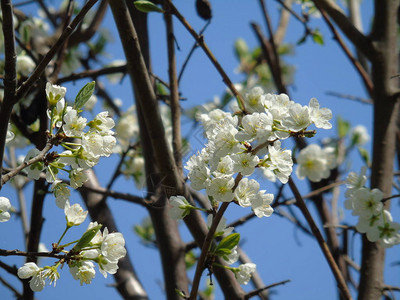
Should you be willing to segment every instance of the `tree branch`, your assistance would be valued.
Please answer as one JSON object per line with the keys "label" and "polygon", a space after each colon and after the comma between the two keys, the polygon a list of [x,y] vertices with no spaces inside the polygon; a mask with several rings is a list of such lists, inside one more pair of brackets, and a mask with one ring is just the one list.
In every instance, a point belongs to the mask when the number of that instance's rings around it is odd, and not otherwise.
{"label": "tree branch", "polygon": [[376,50],[372,43],[370,39],[360,32],[351,22],[336,3],[330,0],[313,0],[317,7],[321,8],[323,10],[333,19],[336,24],[357,49],[363,53],[371,62],[376,54]]}
{"label": "tree branch", "polygon": [[295,184],[291,178],[289,178],[289,185],[296,199],[296,206],[298,206],[308,223],[313,233],[316,238],[321,249],[326,259],[337,282],[340,291],[342,296],[346,299],[352,299],[352,298],[342,274],[331,253],[328,246],[324,240],[322,235],[314,221],[308,209]]}

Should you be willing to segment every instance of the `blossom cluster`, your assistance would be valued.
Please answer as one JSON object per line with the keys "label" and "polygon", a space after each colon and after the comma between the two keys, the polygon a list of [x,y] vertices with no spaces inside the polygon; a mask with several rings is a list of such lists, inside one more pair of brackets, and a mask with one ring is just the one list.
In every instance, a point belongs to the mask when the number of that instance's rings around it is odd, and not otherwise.
{"label": "blossom cluster", "polygon": [[[32,179],[38,179],[44,173],[47,182],[51,183],[57,206],[65,210],[66,228],[57,243],[53,243],[53,250],[47,254],[50,258],[54,256],[60,259],[53,265],[41,267],[32,262],[27,263],[18,270],[18,276],[22,279],[31,278],[30,286],[33,291],[41,291],[47,282],[55,285],[60,276],[57,269],[66,263],[73,277],[83,283],[90,284],[95,275],[95,264],[99,266],[99,271],[105,276],[116,273],[118,268],[118,260],[126,256],[125,241],[121,233],[109,233],[107,228],[100,232],[102,226],[95,222],[90,224],[79,240],[62,245],[61,242],[67,232],[71,227],[80,225],[85,221],[88,212],[83,210],[79,204],[70,205],[69,198],[70,193],[68,185],[75,189],[82,186],[88,179],[84,171],[96,165],[101,156],[110,156],[116,141],[112,129],[115,125],[113,119],[105,112],[98,113],[91,122],[81,116],[82,108],[91,98],[94,90],[94,81],[84,86],[78,94],[73,106],[68,106],[65,100],[66,88],[46,83],[46,96],[50,107],[47,112],[50,122],[49,140],[55,141],[54,144],[63,146],[66,150],[59,154],[55,152],[47,153],[44,159],[29,164],[28,162],[42,153],[37,149],[31,149],[24,159],[28,165],[25,169],[28,177]],[[0,222],[9,221],[11,204],[7,198],[0,196]],[[58,178],[60,171],[68,173],[70,180],[68,184]],[[75,244],[71,250],[67,251],[65,247]],[[8,138],[12,138],[11,133]]]}
{"label": "blossom cluster", "polygon": [[[278,179],[283,183],[287,182],[292,172],[293,163],[290,151],[282,149],[280,141],[298,133],[304,133],[310,125],[314,124],[318,128],[330,129],[332,124],[328,123],[332,116],[330,109],[320,108],[318,102],[315,98],[311,99],[308,106],[303,106],[290,100],[288,96],[284,94],[277,95],[265,94],[261,88],[257,87],[245,95],[245,107],[248,113],[243,116],[236,115],[216,109],[207,114],[202,114],[200,117],[208,142],[201,152],[191,157],[185,167],[189,171],[188,176],[192,187],[196,190],[204,189],[212,201],[221,202],[236,201],[241,207],[252,207],[255,214],[259,217],[271,215],[272,211],[270,204],[273,200],[273,196],[260,189],[260,185],[256,180],[247,178],[258,168],[272,181]],[[234,174],[239,172],[244,178],[238,182],[234,190],[235,183]]]}
{"label": "blossom cluster", "polygon": [[[206,145],[201,151],[190,158],[185,167],[188,171],[188,178],[193,189],[198,190],[205,190],[211,205],[215,210],[221,202],[234,202],[242,207],[251,207],[257,217],[269,217],[273,212],[271,205],[275,196],[262,189],[258,181],[250,177],[258,168],[271,181],[279,180],[283,183],[287,183],[292,171],[293,164],[291,151],[283,149],[280,141],[292,136],[312,136],[316,133],[306,129],[313,124],[318,128],[328,129],[332,127],[329,121],[332,116],[331,111],[326,108],[320,108],[318,102],[315,98],[311,99],[308,106],[303,106],[290,100],[288,96],[284,94],[277,95],[267,94],[259,87],[254,87],[244,97],[245,112],[234,114],[217,109],[212,110],[208,113],[198,116],[204,128],[204,134],[208,141]],[[170,213],[172,218],[179,219],[184,218],[194,207],[182,196],[172,196],[170,200]],[[230,263],[234,263],[237,259],[235,243],[228,242],[236,234],[232,234],[222,239],[215,253]],[[252,264],[245,264],[231,269],[240,283],[247,284],[256,266]],[[224,227],[220,222],[219,227]]]}
{"label": "blossom cluster", "polygon": [[[101,234],[100,228],[102,227],[96,222],[91,222],[86,231],[75,247],[70,250],[66,255],[52,266],[39,267],[36,263],[30,262],[26,263],[18,269],[18,277],[22,279],[26,279],[30,278],[30,287],[33,291],[38,292],[42,290],[47,283],[56,285],[56,281],[61,277],[57,269],[66,262],[73,278],[80,281],[80,284],[90,284],[96,273],[94,263],[97,263],[100,273],[105,277],[109,274],[116,274],[118,267],[118,260],[126,256],[125,241],[121,233],[109,233],[106,227]],[[66,208],[65,212],[68,226],[78,225],[82,223],[86,217],[87,211],[85,214],[78,206]]]}
{"label": "blossom cluster", "polygon": [[384,247],[391,247],[397,244],[400,244],[400,223],[394,222],[389,210],[384,209],[383,200],[383,194],[381,190],[375,188],[371,190],[365,186],[367,180],[366,173],[366,168],[364,167],[359,174],[352,172],[348,175],[346,184],[347,188],[345,195],[346,196],[345,207],[348,209],[352,210],[352,214],[359,217],[356,228],[360,233],[365,233],[368,240],[372,242],[378,242]]}
{"label": "blossom cluster", "polygon": [[[81,108],[90,98],[93,92],[94,86],[94,81],[83,87],[81,91],[78,95],[73,106],[68,106],[65,100],[66,88],[47,83],[46,88],[46,94],[50,107],[47,113],[50,120],[51,136],[58,136],[61,140],[60,144],[67,149],[59,154],[52,156],[51,160],[45,163],[41,161],[34,163],[25,169],[29,178],[37,180],[43,172],[45,173],[47,182],[52,183],[52,190],[55,197],[57,206],[63,209],[69,201],[70,192],[66,183],[59,179],[58,175],[60,171],[67,171],[70,181],[70,186],[75,189],[82,186],[84,182],[88,179],[84,171],[92,167],[98,163],[100,157],[105,156],[107,157],[111,155],[116,142],[112,129],[115,124],[113,120],[109,115],[107,111],[101,112],[95,116],[93,120],[89,121],[85,118],[81,116]],[[41,152],[37,148],[32,148],[25,157],[25,162],[36,156]],[[51,134],[54,130],[55,134]]]}

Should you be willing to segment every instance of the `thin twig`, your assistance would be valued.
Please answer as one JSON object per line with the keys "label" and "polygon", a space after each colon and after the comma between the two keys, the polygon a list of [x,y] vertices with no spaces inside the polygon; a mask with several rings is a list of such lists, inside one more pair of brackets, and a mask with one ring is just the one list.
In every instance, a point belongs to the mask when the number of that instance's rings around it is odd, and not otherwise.
{"label": "thin twig", "polygon": [[[188,63],[194,52],[198,47],[199,46],[197,42],[195,42],[192,47],[187,56],[182,66],[178,76],[178,83],[179,83],[182,77]],[[202,35],[211,22],[211,19],[209,19],[201,30],[200,29],[199,35]]]}
{"label": "thin twig", "polygon": [[373,104],[372,100],[371,99],[367,99],[351,95],[345,94],[340,93],[332,91],[328,91],[327,93],[326,91],[326,95],[328,95],[340,98],[345,99],[351,100],[359,102],[366,104]]}
{"label": "thin twig", "polygon": [[289,280],[285,280],[263,287],[263,288],[252,291],[245,295],[245,299],[250,299],[252,297],[257,295],[261,292],[280,285],[283,285],[291,281],[291,280],[287,279]]}
{"label": "thin twig", "polygon": [[22,294],[15,288],[2,277],[0,275],[0,282],[6,287],[13,292],[14,296],[18,299],[22,299]]}
{"label": "thin twig", "polygon": [[191,290],[189,299],[194,300],[197,298],[197,294],[199,286],[201,275],[203,272],[205,266],[204,266],[209,250],[209,248],[213,240],[215,232],[220,221],[230,202],[223,202],[218,211],[214,217],[212,223],[206,236],[203,243],[201,250],[201,254],[198,260],[196,268],[195,274],[192,285],[192,290]]}
{"label": "thin twig", "polygon": [[37,81],[44,71],[48,64],[64,43],[72,33],[79,23],[80,23],[91,8],[98,0],[89,0],[82,8],[74,19],[65,29],[60,36],[56,42],[43,58],[30,76],[18,89],[16,93],[16,99],[20,99],[26,95],[29,91],[35,82]]}
{"label": "thin twig", "polygon": [[335,27],[334,27],[327,14],[318,3],[318,1],[314,2],[316,6],[319,10],[325,21],[332,33],[335,39],[344,52],[356,69],[362,79],[367,90],[369,95],[372,96],[374,86],[371,80],[369,75],[357,59],[354,57],[337,31]]}
{"label": "thin twig", "polygon": [[73,81],[86,78],[91,78],[95,79],[100,76],[118,73],[124,73],[124,75],[127,71],[127,67],[125,63],[124,65],[118,66],[106,67],[101,69],[93,70],[88,70],[78,73],[63,77],[58,79],[57,82],[59,84],[66,82]]}
{"label": "thin twig", "polygon": [[240,109],[245,112],[244,100],[242,96],[235,87],[231,80],[230,80],[228,76],[219,63],[204,41],[204,37],[196,33],[196,32],[192,27],[171,2],[170,0],[169,0],[171,13],[175,15],[197,42],[206,54],[222,77],[225,83],[236,98],[237,98]]}
{"label": "thin twig", "polygon": [[53,252],[28,252],[17,250],[10,250],[0,249],[0,256],[15,256],[34,257],[47,257],[56,258],[58,259],[65,258],[66,255],[64,254],[57,254]]}
{"label": "thin twig", "polygon": [[168,59],[168,69],[170,92],[170,102],[172,125],[172,138],[173,154],[178,173],[181,177],[183,175],[182,156],[182,148],[181,125],[181,110],[179,100],[179,91],[177,74],[176,67],[175,42],[172,14],[169,11],[170,1],[164,1],[164,8],[166,12],[164,15],[166,26],[167,43]]}
{"label": "thin twig", "polygon": [[290,176],[289,179],[289,185],[296,199],[296,206],[300,209],[308,223],[310,227],[312,232],[316,238],[321,249],[326,259],[337,282],[339,290],[341,291],[341,295],[346,299],[352,299],[352,298],[342,274],[331,253],[328,246],[325,241],[307,207],[294,182]]}
{"label": "thin twig", "polygon": [[143,206],[147,205],[144,198],[130,194],[117,192],[103,188],[95,188],[87,186],[83,186],[79,188],[81,190],[85,190],[106,196],[112,197],[112,198],[124,200],[132,203],[139,204]]}
{"label": "thin twig", "polygon": [[1,185],[3,185],[7,182],[12,178],[17,175],[25,168],[37,162],[42,161],[53,146],[54,144],[54,139],[50,139],[45,146],[42,151],[40,151],[38,155],[34,157],[29,160],[24,162],[20,165],[1,177]]}

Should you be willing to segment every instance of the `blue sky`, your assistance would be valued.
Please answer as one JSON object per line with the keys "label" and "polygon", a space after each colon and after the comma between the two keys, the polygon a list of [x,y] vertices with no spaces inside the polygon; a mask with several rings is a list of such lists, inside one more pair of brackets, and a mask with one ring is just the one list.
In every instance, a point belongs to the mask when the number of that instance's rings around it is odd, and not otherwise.
{"label": "blue sky", "polygon": [[[302,300],[337,299],[334,279],[315,240],[307,236],[279,216],[275,215],[269,218],[254,219],[238,229],[242,237],[242,246],[256,265],[266,285],[290,278],[290,283],[274,289],[275,299],[298,299]],[[286,60],[296,68],[293,85],[289,89],[293,99],[307,105],[310,98],[316,97],[323,107],[329,107],[335,117],[340,116],[355,125],[361,124],[371,129],[372,108],[367,105],[326,95],[327,91],[366,97],[358,76],[319,18],[311,22],[310,26],[319,28],[325,39],[325,45],[319,47],[310,40],[295,49],[295,54]],[[211,1],[213,8],[213,19],[205,34],[205,41],[233,81],[238,82],[244,78],[235,72],[238,62],[234,54],[233,45],[237,38],[243,38],[251,49],[258,44],[249,22],[256,21],[265,30],[258,1],[252,0],[244,1],[240,0],[222,1]],[[115,215],[117,223],[127,242],[127,247],[135,268],[151,299],[162,299],[162,276],[158,252],[142,245],[132,229],[134,225],[140,223],[146,215],[145,209],[120,200],[110,199],[109,204]],[[179,91],[188,100],[182,103],[183,108],[188,108],[211,100],[224,92],[225,88],[221,78],[201,50],[197,50],[188,66]],[[118,295],[113,287],[113,277],[104,279],[98,271],[92,285],[80,287],[65,267],[56,288],[48,287],[36,295],[38,299],[70,299],[72,295],[76,299],[117,299]],[[162,78],[167,79],[165,30],[162,15],[152,13],[149,17],[153,72]],[[50,195],[45,202],[43,241],[49,249],[64,229],[63,212],[56,207]],[[1,224],[0,233],[14,232],[13,236],[1,239],[0,248],[10,249],[23,248],[19,223],[14,217],[10,222]],[[179,69],[193,43],[191,37],[175,20],[176,38],[180,49],[177,60]],[[197,31],[205,24],[195,13],[194,1],[176,0],[175,4]],[[109,12],[104,24],[116,40],[107,47],[110,57],[104,60],[123,59],[121,46]],[[124,83],[109,87],[113,97],[122,99],[124,109],[134,103],[129,82],[125,77]],[[101,183],[106,184],[117,158],[112,157],[104,160],[96,168]],[[291,19],[285,42],[297,42],[303,33],[303,26],[295,20]],[[388,266],[385,276],[388,284],[399,284],[398,267]],[[121,178],[113,188],[140,195],[140,191],[132,190],[132,182]],[[226,215],[229,223],[251,211],[230,207]],[[267,1],[273,23],[276,23],[278,3],[274,1]],[[335,120],[331,131],[320,130],[314,141],[335,134]],[[361,164],[358,154],[351,155],[352,162],[349,168],[359,171]],[[73,96],[86,81],[78,81],[76,86],[68,85],[68,94]],[[13,205],[17,206],[15,194],[10,189],[4,188],[1,195],[10,197]],[[387,265],[397,259],[398,248],[388,250]],[[365,13],[364,22],[369,22],[371,9],[369,1],[364,1],[363,9]],[[358,235],[354,239],[354,258],[359,261],[359,239]],[[11,293],[0,284],[0,293],[4,299],[12,299]],[[393,202],[395,220],[400,218],[398,202]],[[187,231],[181,223],[182,234],[185,241],[192,241]],[[22,266],[22,258],[1,259]],[[82,229],[76,227],[69,237],[78,237]],[[302,192],[307,192],[305,181],[297,181]],[[355,224],[356,220],[343,211],[349,224]],[[74,193],[70,202],[80,202],[79,195]],[[290,190],[285,187],[285,195],[291,196]],[[272,188],[271,183],[265,183],[265,188]],[[10,280],[18,288],[18,280]],[[218,291],[216,299],[223,299]],[[4,270],[0,269],[0,276],[4,276]],[[36,8],[32,8],[32,14],[36,14]],[[190,130],[187,125],[183,130]],[[370,143],[365,146],[370,150]]]}

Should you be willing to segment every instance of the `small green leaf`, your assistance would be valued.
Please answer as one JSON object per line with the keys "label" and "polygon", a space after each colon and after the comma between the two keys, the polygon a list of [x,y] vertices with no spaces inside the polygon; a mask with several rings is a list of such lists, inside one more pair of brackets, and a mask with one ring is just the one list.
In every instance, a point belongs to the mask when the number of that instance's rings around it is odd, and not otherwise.
{"label": "small green leaf", "polygon": [[233,233],[229,235],[222,239],[217,247],[216,252],[222,250],[220,251],[225,252],[225,249],[228,249],[229,251],[228,255],[232,249],[239,243],[240,239],[240,234],[238,233]]}
{"label": "small green leaf", "polygon": [[223,256],[231,254],[231,249],[225,248],[216,247],[218,248],[216,249],[215,254],[219,256]]}
{"label": "small green leaf", "polygon": [[73,248],[72,251],[74,252],[78,252],[83,248],[87,246],[88,246],[91,241],[95,236],[102,226],[101,224],[98,225],[86,231],[82,236],[78,242]]}
{"label": "small green leaf", "polygon": [[358,150],[360,155],[362,159],[368,167],[370,164],[369,154],[368,152],[365,148],[359,147],[358,146]]}
{"label": "small green leaf", "polygon": [[139,1],[135,1],[134,4],[136,8],[137,9],[142,12],[146,13],[151,12],[155,12],[164,13],[164,10],[160,8],[156,5],[150,1],[140,0]]}
{"label": "small green leaf", "polygon": [[75,99],[74,105],[74,109],[78,110],[82,108],[86,103],[92,95],[94,92],[95,86],[95,82],[93,81],[91,82],[86,84],[78,93]]}
{"label": "small green leaf", "polygon": [[337,120],[337,127],[339,138],[344,138],[348,133],[350,129],[350,124],[349,122],[344,120],[340,117],[338,117]]}
{"label": "small green leaf", "polygon": [[315,29],[312,34],[313,41],[318,44],[320,45],[324,45],[324,41],[323,36],[319,30],[317,29]]}

